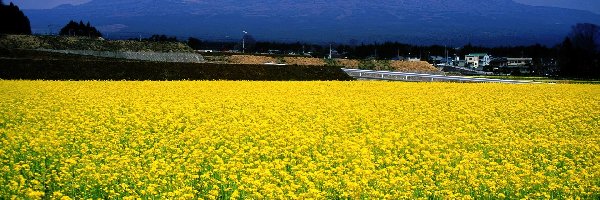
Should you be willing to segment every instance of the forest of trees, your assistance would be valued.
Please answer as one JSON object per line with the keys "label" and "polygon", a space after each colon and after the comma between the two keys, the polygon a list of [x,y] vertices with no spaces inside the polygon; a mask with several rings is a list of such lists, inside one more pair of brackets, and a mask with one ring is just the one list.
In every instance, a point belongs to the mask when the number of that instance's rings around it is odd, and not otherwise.
{"label": "forest of trees", "polygon": [[20,10],[18,6],[15,5],[11,2],[9,5],[5,5],[3,1],[0,0],[0,34],[31,34],[30,22],[27,16]]}
{"label": "forest of trees", "polygon": [[82,20],[78,23],[72,20],[60,30],[59,35],[68,36],[73,36],[94,37],[102,37],[102,35],[95,27],[91,26],[90,21],[86,24],[84,24]]}

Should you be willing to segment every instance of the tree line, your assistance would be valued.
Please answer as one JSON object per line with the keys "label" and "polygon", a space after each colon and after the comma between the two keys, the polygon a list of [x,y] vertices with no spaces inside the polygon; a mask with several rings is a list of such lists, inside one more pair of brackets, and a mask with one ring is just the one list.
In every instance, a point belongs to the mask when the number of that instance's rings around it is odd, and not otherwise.
{"label": "tree line", "polygon": [[68,36],[73,36],[94,37],[102,37],[102,35],[95,27],[91,26],[90,22],[87,22],[87,24],[84,24],[82,20],[78,23],[72,20],[60,30],[59,35]]}

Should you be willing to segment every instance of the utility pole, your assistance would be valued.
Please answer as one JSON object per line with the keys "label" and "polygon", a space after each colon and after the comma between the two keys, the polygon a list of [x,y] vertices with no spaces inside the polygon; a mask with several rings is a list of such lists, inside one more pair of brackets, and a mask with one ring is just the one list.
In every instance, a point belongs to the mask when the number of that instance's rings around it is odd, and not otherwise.
{"label": "utility pole", "polygon": [[327,58],[332,59],[332,46],[330,43],[329,48],[330,46],[329,51],[329,57]]}
{"label": "utility pole", "polygon": [[374,58],[376,61],[378,57],[377,54],[377,50],[375,47],[374,54]]}
{"label": "utility pole", "polygon": [[444,46],[445,50],[445,62],[444,66],[447,66],[448,64],[448,51],[446,45]]}

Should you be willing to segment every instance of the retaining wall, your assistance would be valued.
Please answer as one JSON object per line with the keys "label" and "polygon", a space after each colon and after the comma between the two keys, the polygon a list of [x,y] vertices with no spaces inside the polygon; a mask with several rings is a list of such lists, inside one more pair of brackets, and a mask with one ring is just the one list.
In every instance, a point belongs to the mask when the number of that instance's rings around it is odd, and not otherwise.
{"label": "retaining wall", "polygon": [[205,61],[202,56],[198,54],[194,53],[167,52],[119,52],[101,51],[83,50],[61,50],[43,49],[39,49],[42,51],[61,53],[68,54],[84,55],[100,57],[117,58],[123,59],[138,60],[150,61],[161,62],[172,62],[195,63],[201,63]]}

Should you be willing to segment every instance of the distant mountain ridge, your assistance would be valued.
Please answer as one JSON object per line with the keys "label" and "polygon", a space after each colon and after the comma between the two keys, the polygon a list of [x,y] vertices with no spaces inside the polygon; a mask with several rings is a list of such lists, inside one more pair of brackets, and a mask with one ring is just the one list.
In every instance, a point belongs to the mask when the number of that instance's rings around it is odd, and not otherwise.
{"label": "distant mountain ridge", "polygon": [[373,0],[369,1],[349,0],[295,0],[268,0],[246,1],[224,0],[217,1],[197,0],[94,0],[88,3],[75,6],[65,5],[46,10],[26,10],[26,14],[31,18],[33,31],[48,32],[48,25],[61,26],[70,20],[78,20],[91,21],[115,37],[140,34],[168,34],[182,37],[193,36],[208,39],[241,39],[241,30],[246,30],[260,40],[274,40],[324,42],[347,42],[351,40],[362,42],[370,42],[397,41],[414,44],[426,44],[459,45],[470,42],[474,44],[491,45],[506,45],[539,43],[551,45],[558,43],[568,32],[572,25],[583,22],[600,24],[600,15],[588,12],[556,8],[528,6],[508,0],[455,0],[451,1],[437,0],[401,0],[395,1]]}

